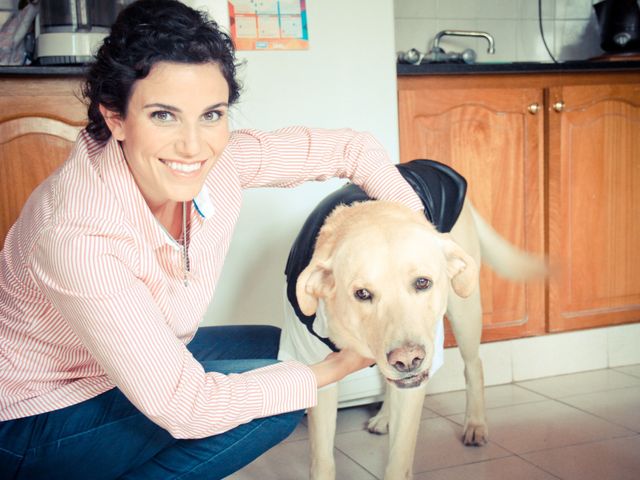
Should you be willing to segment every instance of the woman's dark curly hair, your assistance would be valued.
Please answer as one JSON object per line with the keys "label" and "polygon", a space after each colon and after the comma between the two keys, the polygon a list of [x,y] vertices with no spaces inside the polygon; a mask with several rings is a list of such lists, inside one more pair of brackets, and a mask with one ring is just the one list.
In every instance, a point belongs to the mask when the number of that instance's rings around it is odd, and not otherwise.
{"label": "woman's dark curly hair", "polygon": [[97,53],[95,61],[90,67],[83,86],[83,96],[89,102],[87,131],[95,140],[106,141],[111,134],[99,109],[99,104],[125,117],[133,85],[138,80],[145,78],[155,64],[161,61],[194,64],[213,62],[218,64],[229,87],[229,106],[239,98],[240,86],[236,79],[235,52],[231,38],[219,29],[218,25],[204,14],[193,9],[176,0],[138,0],[121,11],[111,29]]}

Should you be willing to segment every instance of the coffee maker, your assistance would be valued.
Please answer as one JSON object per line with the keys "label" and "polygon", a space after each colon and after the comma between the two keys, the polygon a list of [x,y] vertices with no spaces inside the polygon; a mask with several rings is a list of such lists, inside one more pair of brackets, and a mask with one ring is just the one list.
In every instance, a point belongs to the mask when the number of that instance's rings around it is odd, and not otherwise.
{"label": "coffee maker", "polygon": [[604,51],[610,54],[621,54],[640,53],[640,11],[639,0],[604,0],[594,5],[600,31],[601,47]]}
{"label": "coffee maker", "polygon": [[40,12],[36,20],[35,32],[36,36],[36,58],[38,63],[42,65],[78,64],[90,62],[95,52],[108,32],[122,5],[122,0],[40,0]]}

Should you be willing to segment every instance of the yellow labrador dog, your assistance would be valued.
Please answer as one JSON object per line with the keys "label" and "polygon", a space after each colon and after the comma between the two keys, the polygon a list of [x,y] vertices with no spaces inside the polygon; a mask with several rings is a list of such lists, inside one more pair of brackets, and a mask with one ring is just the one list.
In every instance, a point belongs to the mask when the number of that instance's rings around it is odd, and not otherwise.
{"label": "yellow labrador dog", "polygon": [[[389,454],[385,475],[386,480],[411,479],[414,453],[427,380],[438,347],[436,337],[445,312],[451,324],[465,365],[467,405],[462,439],[466,445],[483,445],[488,438],[483,392],[483,368],[478,354],[483,320],[477,276],[482,255],[497,272],[519,278],[541,273],[545,268],[541,262],[507,243],[483,220],[468,201],[461,201],[462,208],[450,233],[440,233],[424,216],[397,203],[384,201],[365,201],[335,208],[322,224],[310,262],[297,277],[294,293],[302,316],[321,316],[325,324],[322,330],[338,349],[349,348],[374,359],[388,386],[382,409],[369,422],[369,431],[390,434]],[[310,476],[312,480],[327,480],[336,478],[333,451],[339,390],[335,385],[321,389],[317,406],[308,412],[311,455]],[[301,324],[285,321],[283,332],[283,348],[291,350],[312,349],[320,336]],[[295,339],[297,347],[290,346]]]}

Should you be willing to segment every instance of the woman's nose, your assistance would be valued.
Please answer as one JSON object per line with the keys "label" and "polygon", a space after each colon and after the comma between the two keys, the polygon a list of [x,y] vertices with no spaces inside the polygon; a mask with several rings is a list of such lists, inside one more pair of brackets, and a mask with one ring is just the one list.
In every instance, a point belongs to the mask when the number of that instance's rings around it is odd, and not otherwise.
{"label": "woman's nose", "polygon": [[176,148],[178,153],[186,157],[191,157],[196,156],[200,153],[201,147],[201,141],[199,129],[195,126],[184,125],[181,130],[180,137],[177,142]]}

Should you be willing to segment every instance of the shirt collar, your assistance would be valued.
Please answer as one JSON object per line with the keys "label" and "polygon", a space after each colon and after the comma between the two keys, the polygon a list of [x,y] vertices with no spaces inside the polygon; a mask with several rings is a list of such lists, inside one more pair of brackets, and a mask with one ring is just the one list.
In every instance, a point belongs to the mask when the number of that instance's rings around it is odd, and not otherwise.
{"label": "shirt collar", "polygon": [[205,219],[209,218],[215,214],[215,208],[208,188],[205,183],[200,191],[193,199],[193,204],[195,209],[202,218]]}
{"label": "shirt collar", "polygon": [[[176,242],[160,224],[150,210],[131,173],[118,141],[112,136],[97,154],[95,162],[102,178],[117,198],[121,200],[123,211],[127,217],[144,236],[153,248],[159,248],[167,244],[174,248],[179,247]],[[204,220],[214,214],[214,208],[208,189],[205,185],[200,193],[193,199],[195,209]]]}

